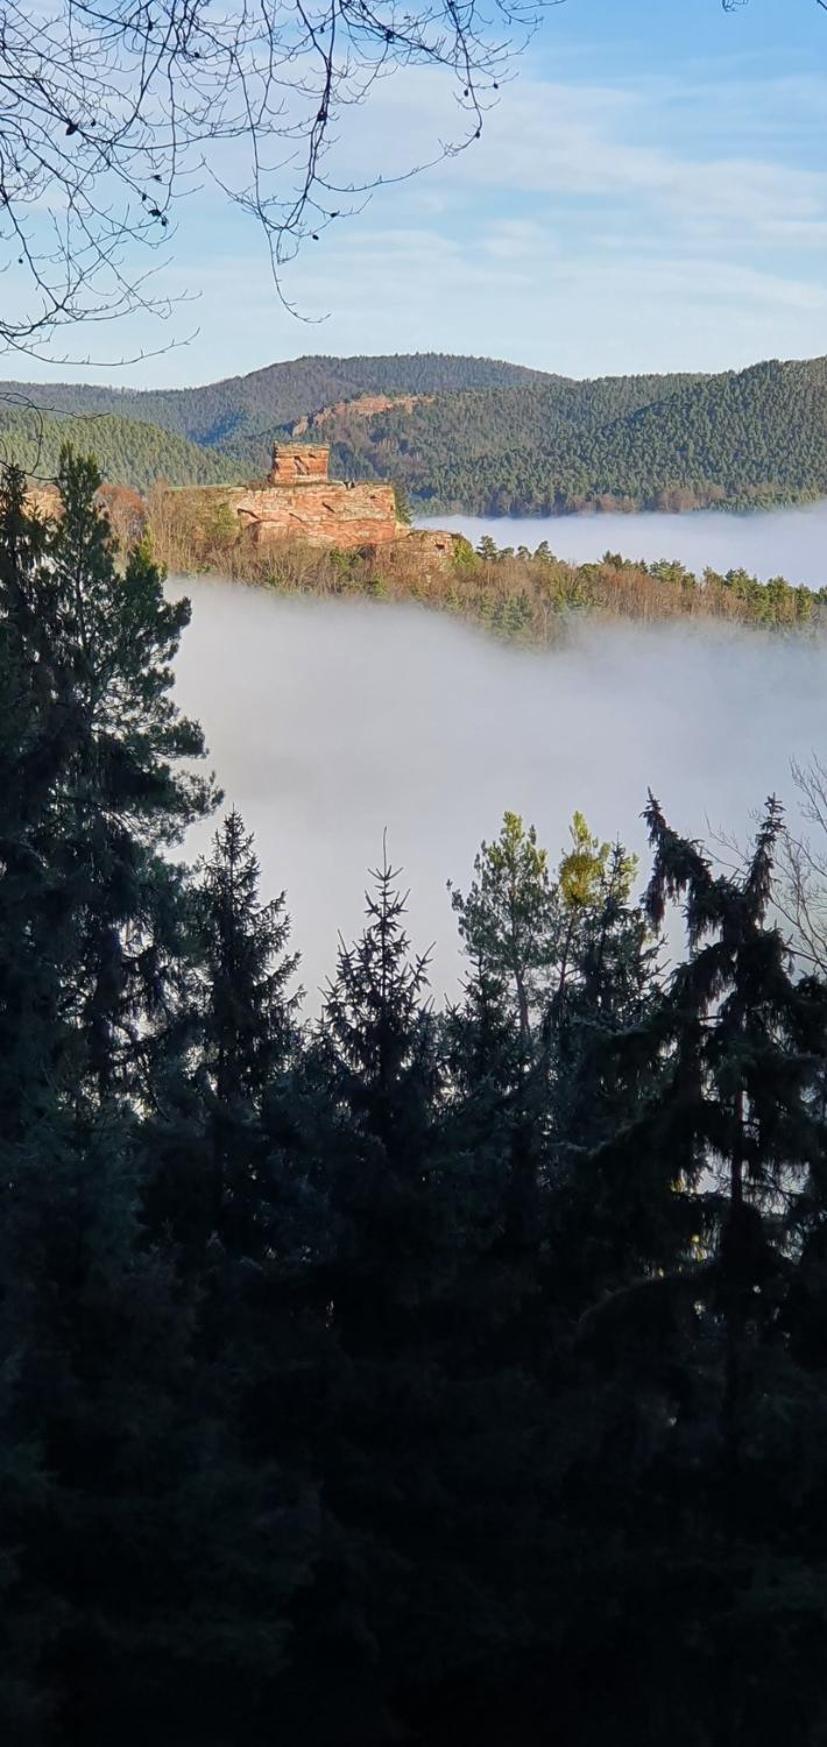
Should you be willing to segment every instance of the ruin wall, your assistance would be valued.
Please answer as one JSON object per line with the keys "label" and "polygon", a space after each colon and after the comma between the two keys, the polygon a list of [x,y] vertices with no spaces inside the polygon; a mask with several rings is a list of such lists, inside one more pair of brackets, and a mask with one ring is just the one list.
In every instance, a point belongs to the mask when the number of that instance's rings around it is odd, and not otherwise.
{"label": "ruin wall", "polygon": [[258,547],[289,538],[347,550],[369,545],[383,545],[403,537],[406,530],[397,518],[394,488],[386,483],[350,483],[324,480],[252,487],[238,486],[173,488],[164,495],[173,521],[178,507],[182,516],[209,517],[219,510],[230,512],[237,520],[240,539]]}
{"label": "ruin wall", "polygon": [[243,533],[259,546],[284,537],[300,538],[311,544],[332,545],[345,549],[368,544],[378,544],[398,538],[401,531],[397,518],[393,486],[382,484],[327,481],[319,484],[272,485],[261,489],[239,490],[233,505]]}
{"label": "ruin wall", "polygon": [[329,445],[289,444],[280,442],[274,445],[272,464],[268,479],[272,485],[287,485],[305,480],[310,481],[328,480]]}

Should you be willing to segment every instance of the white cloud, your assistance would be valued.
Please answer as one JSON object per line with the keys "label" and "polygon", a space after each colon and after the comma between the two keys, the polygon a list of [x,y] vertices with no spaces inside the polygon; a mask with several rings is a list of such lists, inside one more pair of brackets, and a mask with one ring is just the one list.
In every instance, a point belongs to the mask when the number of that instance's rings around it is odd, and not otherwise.
{"label": "white cloud", "polygon": [[[489,353],[576,374],[682,367],[719,368],[773,356],[827,352],[827,172],[821,169],[825,80],[814,77],[721,81],[696,71],[683,82],[656,77],[602,84],[525,78],[506,88],[478,143],[414,180],[382,187],[361,213],[334,226],[306,248],[286,278],[287,294],[309,321],[298,324],[277,301],[255,232],[206,195],[182,210],[181,257],[169,284],[202,293],[186,322],[199,321],[203,336],[192,349],[133,374],[131,380],[205,380],[306,351],[350,352],[440,349]],[[437,75],[421,70],[379,86],[371,103],[353,113],[335,164],[341,179],[356,178],[383,164],[387,175],[431,156],[435,139],[455,137],[459,115]]]}
{"label": "white cloud", "polygon": [[491,224],[480,240],[480,246],[484,254],[506,261],[528,260],[534,262],[539,252],[548,253],[553,246],[550,232],[537,221],[528,219],[504,219]]}
{"label": "white cloud", "polygon": [[[485,119],[482,138],[432,174],[454,190],[458,185],[479,194],[549,195],[566,215],[572,206],[632,206],[640,217],[648,210],[677,224],[716,226],[733,242],[754,242],[777,235],[780,224],[795,223],[800,240],[813,225],[818,242],[827,216],[827,172],[730,149],[726,88],[701,87],[694,93],[693,126],[673,126],[674,90],[660,82],[638,88],[572,85],[527,79],[515,82]],[[438,79],[420,73],[400,78],[392,91],[380,91],[372,107],[366,108],[339,159],[343,176],[378,160],[381,141],[403,140],[405,156],[396,158],[391,168],[426,159],[435,137],[449,137],[456,123]],[[792,106],[798,101],[798,85],[786,81],[774,96]],[[638,136],[656,132],[659,143],[640,143]],[[716,149],[716,133],[724,133],[728,149]],[[760,140],[765,153],[772,136]]]}

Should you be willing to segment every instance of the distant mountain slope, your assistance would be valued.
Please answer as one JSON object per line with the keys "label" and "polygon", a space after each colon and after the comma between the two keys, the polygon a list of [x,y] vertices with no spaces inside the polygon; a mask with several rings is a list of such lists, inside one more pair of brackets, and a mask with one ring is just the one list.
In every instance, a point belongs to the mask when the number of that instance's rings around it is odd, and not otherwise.
{"label": "distant mountain slope", "polygon": [[[271,441],[293,431],[331,443],[333,475],[396,480],[419,507],[437,512],[536,513],[592,507],[687,508],[719,503],[742,506],[827,496],[827,359],[763,363],[738,373],[653,375],[577,381],[487,359],[425,354],[358,358],[306,357],[196,389],[135,392],[87,385],[0,385],[0,434],[17,443],[16,456],[32,467],[38,417],[18,403],[27,397],[44,409],[46,440],[38,471],[53,471],[61,438],[98,451],[107,477],[142,488],[160,474],[174,483],[208,483],[258,475],[266,469]],[[367,411],[372,396],[382,410]]]}
{"label": "distant mountain slope", "polygon": [[138,421],[109,415],[65,417],[0,404],[0,461],[13,462],[34,475],[47,479],[56,475],[62,443],[71,443],[77,451],[95,454],[104,478],[112,483],[127,484],[145,492],[159,477],[174,485],[219,483],[241,477],[227,456],[201,448],[179,436]]}
{"label": "distant mountain slope", "polygon": [[489,470],[499,471],[501,482],[515,484],[538,469],[531,457],[536,452],[545,475],[549,456],[580,443],[582,433],[600,430],[704,380],[696,375],[603,378],[582,382],[559,377],[537,378],[525,384],[472,393],[443,394],[409,407],[392,407],[365,420],[358,405],[324,419],[323,439],[333,445],[336,472],[397,477],[414,496],[449,503],[473,497],[478,467],[482,463],[486,491],[490,491]]}
{"label": "distant mountain slope", "polygon": [[770,362],[713,377],[649,377],[604,379],[584,384],[555,378],[498,391],[444,396],[363,419],[342,414],[325,426],[325,438],[333,443],[334,471],[396,478],[420,504],[442,511],[459,508],[484,513],[544,512],[599,506],[690,508],[705,504],[751,505],[827,495],[827,359],[802,363]]}
{"label": "distant mountain slope", "polygon": [[721,494],[730,502],[819,494],[827,489],[827,373],[823,359],[808,367],[765,362],[741,373],[699,383],[581,439],[558,463],[559,482],[568,490],[587,479],[589,491],[620,492],[643,502],[665,488],[682,488],[701,496]]}
{"label": "distant mountain slope", "polygon": [[248,375],[229,378],[201,387],[171,390],[137,390],[91,385],[0,382],[0,397],[24,398],[41,409],[66,413],[113,414],[153,424],[209,447],[244,438],[260,463],[271,435],[280,427],[327,406],[367,393],[388,394],[454,393],[464,390],[480,390],[545,380],[543,373],[488,359],[437,354],[342,358],[311,356],[273,364]]}

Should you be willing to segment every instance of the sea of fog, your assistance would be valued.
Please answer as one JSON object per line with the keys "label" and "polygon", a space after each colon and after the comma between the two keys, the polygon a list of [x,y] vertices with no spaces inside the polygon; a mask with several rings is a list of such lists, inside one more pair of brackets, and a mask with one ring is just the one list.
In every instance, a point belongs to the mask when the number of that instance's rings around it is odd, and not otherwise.
{"label": "sea of fog", "polygon": [[[645,849],[640,813],[650,785],[677,828],[698,835],[723,826],[743,837],[770,790],[793,802],[789,761],[827,753],[827,645],[697,624],[652,628],[594,625],[554,652],[517,651],[445,616],[388,604],[287,599],[234,584],[196,578],[171,580],[169,591],[190,595],[194,614],[178,660],[178,701],[204,724],[212,764],[227,794],[256,833],[266,894],[286,889],[311,1004],[334,961],[338,928],[351,937],[360,926],[366,870],[381,859],[383,834],[411,892],[410,932],[417,949],[434,945],[434,991],[455,990],[460,969],[446,879],[465,885],[479,840],[496,834],[504,808],[521,811],[556,858],[574,808],[582,808],[595,831]],[[209,834],[201,828],[194,849],[204,848]]]}
{"label": "sea of fog", "polygon": [[464,515],[420,520],[417,525],[449,528],[464,534],[476,545],[483,535],[490,535],[500,547],[524,545],[533,550],[545,539],[554,555],[573,562],[595,561],[610,549],[632,559],[676,559],[698,574],[707,566],[722,572],[741,566],[764,580],[781,574],[791,582],[817,588],[827,585],[827,501],[810,506],[776,511],[738,514],[714,511],[683,514],[595,514],[541,518],[483,518]]}

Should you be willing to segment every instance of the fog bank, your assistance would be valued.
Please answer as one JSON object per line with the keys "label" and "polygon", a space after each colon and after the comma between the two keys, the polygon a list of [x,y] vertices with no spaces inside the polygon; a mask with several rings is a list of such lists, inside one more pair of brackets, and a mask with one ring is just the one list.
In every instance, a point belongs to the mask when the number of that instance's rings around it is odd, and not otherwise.
{"label": "fog bank", "polygon": [[676,559],[698,574],[708,566],[722,573],[741,566],[764,581],[782,574],[789,582],[819,589],[827,583],[827,501],[803,507],[762,512],[699,511],[683,514],[650,513],[573,515],[543,518],[487,518],[464,515],[418,520],[420,526],[441,526],[464,534],[475,546],[486,533],[501,547],[524,545],[533,550],[545,539],[554,555],[573,563],[598,561],[607,550],[618,551],[630,559]]}
{"label": "fog bank", "polygon": [[694,624],[654,628],[592,625],[563,650],[520,652],[435,613],[384,604],[285,599],[241,586],[193,578],[169,582],[170,593],[189,593],[194,611],[178,663],[178,701],[204,725],[214,768],[227,794],[256,834],[267,896],[285,887],[303,961],[302,977],[311,997],[334,963],[337,929],[350,935],[360,928],[366,869],[381,857],[382,831],[387,826],[390,856],[411,888],[410,933],[418,949],[435,942],[434,985],[437,996],[455,986],[459,965],[446,879],[465,885],[480,838],[495,835],[505,807],[531,819],[555,859],[574,808],[582,808],[594,830],[642,850],[645,840],[639,816],[651,785],[676,827],[698,835],[722,823],[744,835],[754,811],[773,788],[790,801],[789,761],[827,748],[827,645]]}

